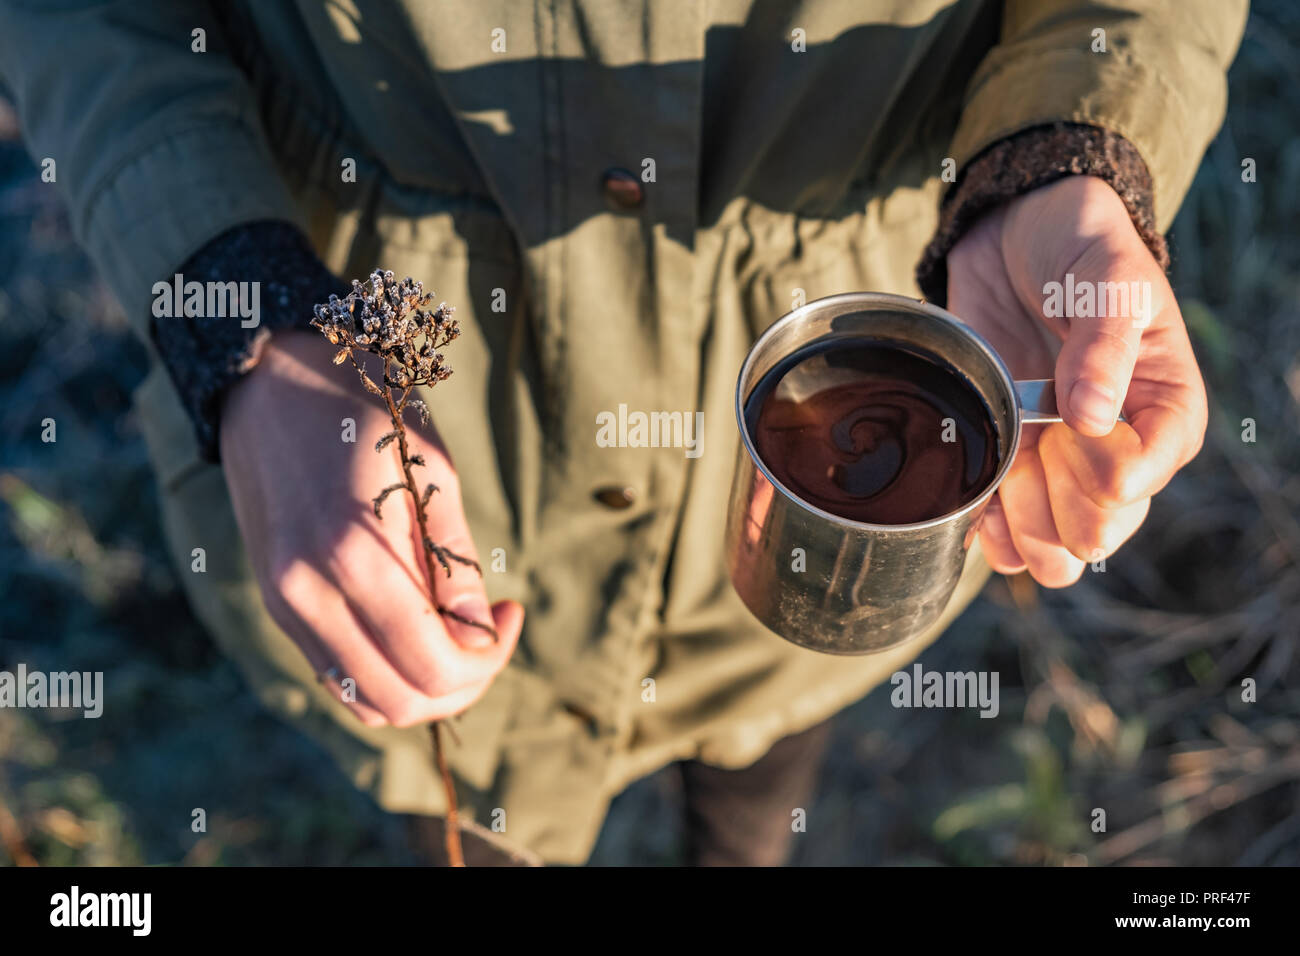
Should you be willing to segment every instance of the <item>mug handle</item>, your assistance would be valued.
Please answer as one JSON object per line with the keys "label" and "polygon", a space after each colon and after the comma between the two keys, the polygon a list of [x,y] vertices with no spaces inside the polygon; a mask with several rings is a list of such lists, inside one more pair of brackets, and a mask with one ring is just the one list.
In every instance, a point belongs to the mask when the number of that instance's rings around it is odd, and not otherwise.
{"label": "mug handle", "polygon": [[[1054,379],[1045,380],[1023,380],[1014,382],[1020,413],[1020,424],[1036,424],[1057,423],[1063,421],[1057,406]],[[1117,420],[1123,422],[1128,421],[1121,412]]]}

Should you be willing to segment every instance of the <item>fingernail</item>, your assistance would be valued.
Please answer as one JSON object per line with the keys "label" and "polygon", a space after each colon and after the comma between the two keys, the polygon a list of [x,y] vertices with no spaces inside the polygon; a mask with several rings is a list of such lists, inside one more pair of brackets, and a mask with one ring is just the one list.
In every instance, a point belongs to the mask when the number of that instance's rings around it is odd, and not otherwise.
{"label": "fingernail", "polygon": [[1114,395],[1107,389],[1087,380],[1079,380],[1070,393],[1070,407],[1074,415],[1085,423],[1099,430],[1105,430],[1113,427],[1118,416],[1117,403]]}
{"label": "fingernail", "polygon": [[460,617],[484,625],[480,628],[450,616],[445,617],[448,630],[457,642],[466,648],[480,648],[494,643],[493,635],[484,627],[495,629],[495,623],[489,606],[484,598],[477,596],[469,596],[451,605],[450,610]]}

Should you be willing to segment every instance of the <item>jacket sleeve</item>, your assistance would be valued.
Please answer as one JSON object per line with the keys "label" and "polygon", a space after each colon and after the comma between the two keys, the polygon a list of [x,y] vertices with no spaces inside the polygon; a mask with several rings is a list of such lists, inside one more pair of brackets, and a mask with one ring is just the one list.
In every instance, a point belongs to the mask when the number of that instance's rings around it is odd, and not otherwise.
{"label": "jacket sleeve", "polygon": [[1248,0],[1006,0],[1000,42],[986,56],[970,82],[950,153],[960,170],[990,145],[1028,128],[1062,122],[1094,126],[1118,134],[1135,148],[1149,170],[1153,185],[1156,228],[1165,233],[1191,184],[1202,155],[1224,118],[1227,94],[1226,71],[1242,39]]}
{"label": "jacket sleeve", "polygon": [[944,307],[947,301],[947,254],[986,212],[1011,199],[1070,175],[1090,175],[1106,181],[1121,199],[1139,235],[1162,270],[1169,269],[1170,257],[1165,239],[1155,226],[1151,174],[1137,150],[1119,134],[1097,127],[1060,122],[1049,126],[1030,127],[988,147],[963,168],[955,187],[949,190],[941,203],[939,224],[916,269],[917,284],[928,300]]}
{"label": "jacket sleeve", "polygon": [[[257,121],[254,99],[242,73],[223,50],[216,22],[203,0],[0,0],[0,75],[13,97],[27,146],[38,163],[53,159],[54,181],[68,208],[74,232],[123,306],[132,325],[147,341],[152,284],[170,277],[192,254],[230,227],[257,219],[302,223],[287,190],[279,178]],[[202,31],[207,52],[197,52],[196,30]]]}

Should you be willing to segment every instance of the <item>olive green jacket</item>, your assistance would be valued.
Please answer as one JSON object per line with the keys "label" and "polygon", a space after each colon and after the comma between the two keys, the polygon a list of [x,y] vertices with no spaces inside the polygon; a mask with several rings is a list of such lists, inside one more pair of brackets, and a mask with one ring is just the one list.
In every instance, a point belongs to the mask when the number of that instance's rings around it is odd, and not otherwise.
{"label": "olive green jacket", "polygon": [[[2,0],[0,63],[34,156],[52,158],[77,233],[142,333],[150,314],[150,288],[227,227],[271,217],[300,223],[329,267],[348,279],[380,266],[420,278],[456,307],[466,333],[448,356],[457,371],[429,400],[463,480],[465,503],[493,599],[516,598],[527,605],[526,632],[510,666],[459,723],[453,765],[470,813],[555,862],[585,859],[611,796],[630,781],[680,757],[736,767],[855,700],[916,655],[971,598],[988,573],[976,554],[940,628],[891,654],[849,659],[822,656],[779,640],[751,620],[728,585],[722,554],[724,507],[738,443],[731,396],[744,350],[764,327],[799,302],[852,289],[917,293],[911,271],[936,222],[944,167],[960,169],[985,146],[1024,128],[1061,119],[1111,128],[1136,145],[1152,171],[1159,228],[1167,228],[1225,111],[1225,72],[1245,24],[1245,0],[960,0],[653,0],[248,2],[228,45],[201,0]],[[197,611],[268,704],[323,740],[355,782],[391,810],[438,812],[442,799],[420,730],[364,729],[317,685],[306,662],[266,615],[249,572],[219,468],[203,463],[169,379],[157,368],[138,393],[140,418],[158,470],[168,533]],[[703,450],[598,445],[598,414],[628,410],[704,412]],[[192,548],[206,548],[207,573],[190,573]],[[631,504],[617,508],[608,488],[632,488]],[[606,184],[615,169],[633,174],[620,190]]]}

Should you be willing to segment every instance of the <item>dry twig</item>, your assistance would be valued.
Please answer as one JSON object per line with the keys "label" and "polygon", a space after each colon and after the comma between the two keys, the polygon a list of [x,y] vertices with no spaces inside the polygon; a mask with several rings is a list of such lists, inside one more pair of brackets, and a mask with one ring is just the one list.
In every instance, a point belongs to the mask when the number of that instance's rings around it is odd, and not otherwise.
{"label": "dry twig", "polygon": [[[429,412],[423,401],[411,397],[415,389],[436,384],[452,374],[439,350],[460,335],[458,323],[452,318],[453,309],[443,304],[431,310],[432,294],[425,293],[422,284],[409,278],[397,282],[392,271],[375,271],[366,285],[354,279],[352,292],[343,298],[332,295],[327,304],[317,306],[313,323],[338,350],[333,363],[351,362],[365,391],[383,399],[394,429],[376,442],[377,453],[395,444],[404,480],[383,488],[372,502],[375,515],[382,519],[381,509],[386,498],[393,492],[406,490],[413,505],[423,547],[419,548],[432,604],[439,614],[490,633],[494,641],[499,637],[492,623],[473,620],[441,605],[436,595],[434,559],[449,578],[453,561],[481,570],[476,562],[438,545],[428,533],[428,504],[437,487],[430,483],[421,490],[412,469],[426,465],[423,456],[411,452],[403,413],[410,407],[427,423]],[[446,833],[447,853],[452,866],[464,866],[455,790],[442,745],[439,721],[429,724],[435,765],[442,779],[448,805]],[[376,383],[356,357],[358,350],[378,356],[382,362],[382,384]]]}

